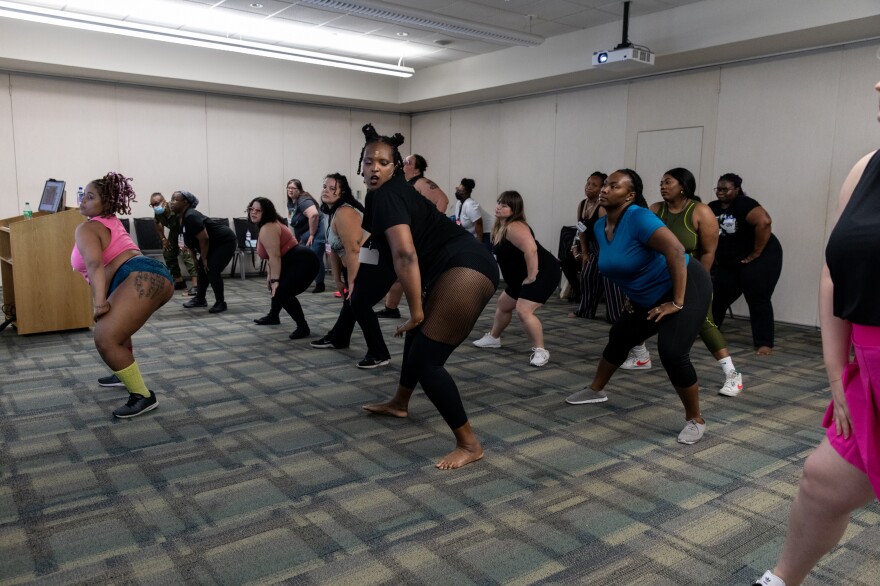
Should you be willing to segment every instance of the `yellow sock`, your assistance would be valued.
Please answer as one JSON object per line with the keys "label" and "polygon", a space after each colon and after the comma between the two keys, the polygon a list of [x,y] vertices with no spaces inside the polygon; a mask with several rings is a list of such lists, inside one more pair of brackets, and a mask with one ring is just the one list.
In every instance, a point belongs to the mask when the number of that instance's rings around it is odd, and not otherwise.
{"label": "yellow sock", "polygon": [[137,362],[135,360],[131,365],[119,371],[113,372],[126,387],[129,393],[138,394],[145,397],[149,397],[150,393],[145,384],[141,375]]}

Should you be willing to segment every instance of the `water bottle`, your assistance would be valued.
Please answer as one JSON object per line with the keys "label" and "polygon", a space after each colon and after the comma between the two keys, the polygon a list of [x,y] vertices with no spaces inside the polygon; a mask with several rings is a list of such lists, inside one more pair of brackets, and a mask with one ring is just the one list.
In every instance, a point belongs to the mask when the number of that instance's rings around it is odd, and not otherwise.
{"label": "water bottle", "polygon": [[22,216],[23,214],[24,219],[28,220],[32,218],[33,217],[33,213],[31,208],[29,202],[25,202],[23,213]]}
{"label": "water bottle", "polygon": [[246,231],[245,240],[245,246],[248,248],[256,248],[256,243],[252,238],[250,230]]}
{"label": "water bottle", "polygon": [[82,201],[84,197],[84,187],[80,186],[77,191],[77,205],[81,204]]}

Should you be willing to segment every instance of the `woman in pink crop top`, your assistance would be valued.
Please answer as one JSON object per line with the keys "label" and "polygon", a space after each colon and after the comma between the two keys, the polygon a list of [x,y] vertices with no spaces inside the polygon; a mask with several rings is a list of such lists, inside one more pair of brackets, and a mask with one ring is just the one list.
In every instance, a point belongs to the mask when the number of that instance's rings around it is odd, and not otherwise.
{"label": "woman in pink crop top", "polygon": [[125,386],[130,394],[125,405],[114,411],[113,415],[120,418],[130,418],[154,409],[158,404],[155,393],[147,389],[132,353],[131,336],[142,327],[149,317],[173,296],[173,280],[166,266],[157,260],[143,256],[116,216],[117,213],[130,214],[130,202],[136,199],[128,178],[112,172],[89,183],[79,204],[80,213],[90,219],[76,227],[75,244],[71,257],[73,267],[81,272],[91,286],[95,320],[94,337],[95,345],[105,363],[113,370],[114,374],[99,381],[102,386]]}
{"label": "woman in pink crop top", "polygon": [[250,203],[247,209],[250,222],[255,225],[258,232],[257,254],[263,259],[268,261],[267,287],[271,295],[271,306],[269,314],[254,321],[259,325],[274,325],[280,323],[280,312],[282,308],[295,320],[296,328],[290,335],[290,339],[301,339],[311,334],[301,306],[296,296],[306,290],[310,282],[314,280],[319,270],[318,258],[311,248],[300,244],[283,223],[273,203],[268,198],[256,197]]}

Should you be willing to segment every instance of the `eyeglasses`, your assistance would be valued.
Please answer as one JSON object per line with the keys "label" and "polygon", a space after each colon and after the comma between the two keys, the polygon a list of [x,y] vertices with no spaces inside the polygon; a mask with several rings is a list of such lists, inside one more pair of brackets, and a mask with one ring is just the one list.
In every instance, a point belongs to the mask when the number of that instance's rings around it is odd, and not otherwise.
{"label": "eyeglasses", "polygon": [[715,188],[714,191],[716,194],[721,193],[727,193],[733,190],[730,188]]}
{"label": "eyeglasses", "polygon": [[153,202],[149,203],[149,207],[153,208],[163,205],[164,202],[152,203]]}
{"label": "eyeglasses", "polygon": [[250,206],[252,207],[247,207],[245,211],[248,213],[257,212],[261,213],[263,209],[254,207]]}

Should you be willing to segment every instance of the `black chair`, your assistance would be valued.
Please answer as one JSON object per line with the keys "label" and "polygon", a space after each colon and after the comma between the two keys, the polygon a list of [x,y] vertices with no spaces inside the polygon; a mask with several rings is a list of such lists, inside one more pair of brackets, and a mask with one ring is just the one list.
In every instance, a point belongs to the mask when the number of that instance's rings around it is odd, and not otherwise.
{"label": "black chair", "polygon": [[[249,222],[247,218],[233,218],[234,225],[237,241],[237,249],[233,258],[230,276],[234,276],[238,265],[241,279],[244,280],[246,276],[246,268],[245,261],[249,253],[252,266],[256,267],[256,246],[257,234],[251,233],[251,239],[249,243],[247,236],[253,226]],[[259,274],[263,276],[266,266],[266,261],[260,258],[259,269]]]}
{"label": "black chair", "polygon": [[157,258],[164,259],[162,243],[156,231],[154,218],[134,218],[135,228],[135,234],[138,245],[144,255]]}
{"label": "black chair", "polygon": [[130,222],[129,218],[120,218],[120,220],[124,227],[127,233],[131,234],[131,231]]}

